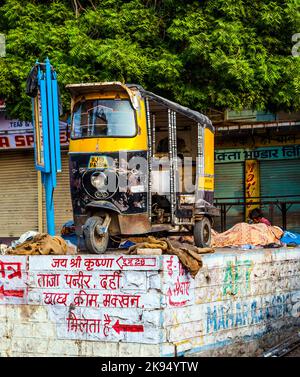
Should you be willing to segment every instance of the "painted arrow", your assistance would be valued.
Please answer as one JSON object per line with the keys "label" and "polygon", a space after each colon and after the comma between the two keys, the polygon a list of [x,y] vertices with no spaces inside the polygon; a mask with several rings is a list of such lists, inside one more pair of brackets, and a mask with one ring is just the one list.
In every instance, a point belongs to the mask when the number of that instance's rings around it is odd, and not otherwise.
{"label": "painted arrow", "polygon": [[19,297],[23,297],[24,295],[24,291],[22,290],[4,290],[4,288],[2,285],[0,288],[0,297],[2,296]]}
{"label": "painted arrow", "polygon": [[144,326],[142,325],[132,325],[120,324],[118,319],[115,324],[112,327],[119,335],[121,331],[126,332],[144,332]]}
{"label": "painted arrow", "polygon": [[128,266],[135,267],[155,267],[156,265],[156,258],[149,258],[131,257],[131,258],[120,256],[116,261],[121,270],[122,269],[125,267],[130,267]]}

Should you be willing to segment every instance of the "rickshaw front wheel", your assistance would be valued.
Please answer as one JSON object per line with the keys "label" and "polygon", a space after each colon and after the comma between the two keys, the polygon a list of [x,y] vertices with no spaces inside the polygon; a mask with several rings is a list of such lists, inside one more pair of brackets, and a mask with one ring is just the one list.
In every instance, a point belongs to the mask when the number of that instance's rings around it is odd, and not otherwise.
{"label": "rickshaw front wheel", "polygon": [[100,254],[104,254],[108,246],[109,236],[108,232],[103,233],[99,233],[99,229],[105,220],[101,217],[93,216],[88,218],[84,226],[83,232],[84,232],[85,243],[87,250],[93,253]]}
{"label": "rickshaw front wheel", "polygon": [[203,219],[195,222],[194,229],[194,241],[196,246],[204,248],[205,247],[210,247],[211,239],[211,223],[208,217],[203,217]]}

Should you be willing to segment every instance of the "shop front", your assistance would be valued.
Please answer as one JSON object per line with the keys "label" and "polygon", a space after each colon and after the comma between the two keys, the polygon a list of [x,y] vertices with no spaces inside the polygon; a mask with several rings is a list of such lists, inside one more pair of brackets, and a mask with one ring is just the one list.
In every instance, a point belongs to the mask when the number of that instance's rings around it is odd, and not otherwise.
{"label": "shop front", "polygon": [[215,166],[216,181],[215,194],[215,200],[222,211],[222,215],[215,225],[217,230],[226,230],[237,222],[248,221],[249,211],[256,207],[260,207],[273,224],[295,232],[300,232],[300,133],[296,126],[294,129],[283,130],[279,131],[275,129],[269,130],[267,134],[263,132],[240,132],[238,136],[234,133],[230,135],[218,135],[216,139]]}
{"label": "shop front", "polygon": [[[34,141],[32,123],[15,120],[9,120],[5,118],[5,113],[0,113],[0,206],[1,210],[0,223],[0,238],[14,237],[18,237],[23,233],[29,230],[33,230],[42,232],[46,230],[46,223],[44,197],[44,192],[40,177],[34,166]],[[62,173],[58,173],[58,184],[54,194],[56,222],[56,231],[59,235],[62,226],[65,222],[72,219],[72,212],[69,188],[68,143],[68,129],[67,124],[62,122],[60,126],[62,154]]]}

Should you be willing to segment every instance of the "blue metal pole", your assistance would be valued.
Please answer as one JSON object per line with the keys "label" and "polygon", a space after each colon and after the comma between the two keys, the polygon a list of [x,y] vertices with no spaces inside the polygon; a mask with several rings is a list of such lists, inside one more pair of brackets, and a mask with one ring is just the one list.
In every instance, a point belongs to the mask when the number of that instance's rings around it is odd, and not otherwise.
{"label": "blue metal pole", "polygon": [[52,177],[52,173],[42,173],[44,176],[44,180],[43,178],[45,190],[46,204],[46,209],[47,227],[47,231],[49,235],[54,236],[55,234],[55,228],[54,207],[54,200],[53,196],[54,192]]}
{"label": "blue metal pole", "polygon": [[[33,120],[35,127],[35,167],[42,172],[42,180],[45,188],[46,206],[47,230],[49,235],[54,236],[55,232],[54,201],[54,190],[57,184],[56,173],[61,170],[60,142],[59,135],[58,88],[56,78],[56,74],[52,69],[49,59],[47,58],[43,67],[37,61],[38,73],[38,86],[40,97],[36,102],[32,100],[33,108]],[[36,110],[33,106],[37,106]],[[39,121],[41,116],[41,124]],[[39,147],[37,151],[37,146]]]}
{"label": "blue metal pole", "polygon": [[48,123],[49,137],[50,160],[53,189],[54,188],[56,187],[56,156],[55,141],[55,137],[53,113],[53,102],[52,89],[51,70],[51,66],[48,57],[45,61],[46,65],[46,80],[47,102]]}
{"label": "blue metal pole", "polygon": [[47,111],[49,139],[50,163],[50,173],[46,173],[45,180],[46,211],[47,215],[47,230],[49,235],[54,236],[55,234],[55,224],[54,201],[54,189],[56,186],[56,177],[55,144],[53,114],[52,89],[51,70],[51,66],[48,57],[45,61],[46,69],[45,75],[46,81],[47,105]]}

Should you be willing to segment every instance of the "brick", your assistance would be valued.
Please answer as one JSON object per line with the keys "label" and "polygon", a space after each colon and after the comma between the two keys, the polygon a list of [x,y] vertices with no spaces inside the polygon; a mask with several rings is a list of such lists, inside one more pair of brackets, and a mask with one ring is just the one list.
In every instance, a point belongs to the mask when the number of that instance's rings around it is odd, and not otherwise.
{"label": "brick", "polygon": [[27,338],[14,337],[12,341],[12,346],[11,348],[13,352],[23,352],[25,353],[30,352],[38,355],[41,354],[45,354],[47,351],[48,340],[47,339]]}
{"label": "brick", "polygon": [[7,315],[7,305],[0,305],[0,321],[3,317],[5,319]]}
{"label": "brick", "polygon": [[4,336],[2,338],[1,336],[0,343],[0,351],[6,353],[4,352],[9,352],[11,349],[12,339]]}
{"label": "brick", "polygon": [[55,339],[57,336],[56,329],[56,325],[53,325],[55,324],[48,322],[50,323],[36,323],[32,324],[32,330],[31,335],[32,337],[41,338],[45,338],[49,339],[51,338]]}
{"label": "brick", "polygon": [[20,324],[15,324],[13,327],[13,338],[17,337],[23,338],[21,337],[27,338],[27,337],[29,338],[33,336],[33,326],[29,323],[26,324],[24,323]]}
{"label": "brick", "polygon": [[58,339],[52,340],[50,339],[47,344],[47,347],[46,352],[54,355],[58,355],[63,356],[72,354],[74,355],[78,355],[78,345],[79,341],[65,340],[56,340]]}
{"label": "brick", "polygon": [[205,334],[205,325],[201,319],[200,321],[181,324],[167,328],[167,340],[170,342],[179,342],[183,341],[187,339],[191,339],[195,337],[198,337]]}
{"label": "brick", "polygon": [[43,306],[35,306],[35,310],[31,312],[30,317],[29,315],[28,321],[33,322],[39,322],[37,323],[43,322],[47,323],[49,321],[48,308]]}
{"label": "brick", "polygon": [[155,289],[159,290],[161,289],[162,281],[161,276],[159,273],[155,272],[147,272],[147,289]]}
{"label": "brick", "polygon": [[[108,357],[116,357],[120,356],[119,353],[119,343],[105,342],[93,342],[92,345],[93,352],[93,356]],[[131,346],[127,344],[127,348]]]}
{"label": "brick", "polygon": [[138,344],[134,343],[129,345],[123,344],[125,343],[120,343],[119,346],[119,356],[122,357],[155,357],[160,356],[160,347],[157,345],[152,345]]}

